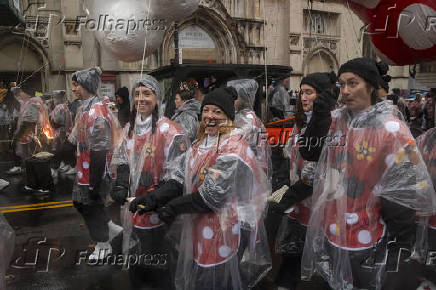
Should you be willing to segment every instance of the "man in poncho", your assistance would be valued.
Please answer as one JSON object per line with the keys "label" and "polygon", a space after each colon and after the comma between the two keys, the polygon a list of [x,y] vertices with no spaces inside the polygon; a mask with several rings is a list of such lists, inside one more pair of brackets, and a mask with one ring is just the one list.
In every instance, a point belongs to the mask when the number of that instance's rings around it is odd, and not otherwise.
{"label": "man in poncho", "polygon": [[[300,152],[305,159],[315,161],[319,159],[315,176],[310,220],[308,226],[302,262],[302,279],[308,279],[317,272],[335,289],[353,289],[353,287],[369,289],[414,289],[418,286],[417,277],[409,269],[415,269],[405,261],[414,250],[415,240],[420,240],[415,223],[415,215],[426,217],[434,214],[436,207],[435,195],[431,181],[411,133],[405,124],[397,118],[396,109],[388,102],[377,102],[377,91],[380,75],[372,60],[364,58],[356,58],[342,65],[338,73],[342,96],[346,106],[330,113],[331,103],[325,98],[317,98],[314,103],[312,118],[300,141]],[[335,142],[335,137],[342,136],[343,141]],[[396,267],[397,272],[391,273],[392,267]]]}

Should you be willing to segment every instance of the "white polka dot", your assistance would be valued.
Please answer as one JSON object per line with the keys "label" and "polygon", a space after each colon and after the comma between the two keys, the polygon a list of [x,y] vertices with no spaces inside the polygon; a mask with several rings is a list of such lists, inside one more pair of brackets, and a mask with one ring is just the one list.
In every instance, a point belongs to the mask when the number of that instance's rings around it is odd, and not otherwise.
{"label": "white polka dot", "polygon": [[191,159],[190,162],[190,167],[193,168],[194,166],[194,159]]}
{"label": "white polka dot", "polygon": [[129,140],[128,142],[127,140],[127,148],[128,150],[132,150],[133,148],[134,141],[133,140]]}
{"label": "white polka dot", "polygon": [[331,234],[336,236],[337,234],[337,230],[336,232],[337,228],[337,225],[335,224],[331,224],[329,227],[329,229]]}
{"label": "white polka dot", "polygon": [[167,156],[168,156],[169,150],[168,146],[167,148],[166,146],[164,149],[164,155]]}
{"label": "white polka dot", "polygon": [[95,113],[95,109],[90,109],[89,114],[89,115],[93,115]]}
{"label": "white polka dot", "polygon": [[160,219],[159,220],[158,214],[153,214],[149,217],[151,218],[149,219],[151,224],[155,224],[154,225],[159,223]]}
{"label": "white polka dot", "polygon": [[249,115],[248,113],[247,118],[251,119],[255,119],[254,118],[250,113]]}
{"label": "white polka dot", "polygon": [[198,254],[201,255],[202,253],[202,247],[201,243],[198,243],[198,249],[197,247],[198,251]]}
{"label": "white polka dot", "polygon": [[400,127],[400,126],[399,122],[393,121],[389,121],[385,123],[385,127],[387,131],[391,133],[395,133],[395,132],[399,131]]}
{"label": "white polka dot", "polygon": [[395,155],[394,154],[390,154],[386,156],[385,161],[385,162],[388,167],[392,166],[393,162],[394,164],[395,159]]}
{"label": "white polka dot", "polygon": [[246,152],[248,157],[251,158],[253,158],[254,154],[252,150],[249,148],[247,148]]}
{"label": "white polka dot", "polygon": [[159,129],[161,133],[165,133],[169,128],[169,125],[166,123],[165,123],[161,125]]}
{"label": "white polka dot", "polygon": [[84,161],[82,165],[84,166],[82,167],[86,169],[89,168],[89,163],[85,161]]}
{"label": "white polka dot", "polygon": [[358,239],[359,243],[364,244],[369,244],[371,241],[371,235],[369,231],[367,230],[361,230],[358,234]]}
{"label": "white polka dot", "polygon": [[204,239],[212,239],[213,235],[213,232],[211,228],[207,226],[203,228],[202,234]]}
{"label": "white polka dot", "polygon": [[79,172],[78,170],[77,175],[80,180],[83,176],[83,173],[80,171]]}
{"label": "white polka dot", "polygon": [[239,224],[235,224],[232,228],[232,232],[234,235],[238,235],[239,234],[239,230],[240,228]]}
{"label": "white polka dot", "polygon": [[354,213],[346,213],[345,215],[346,223],[349,225],[353,225],[357,223],[359,219],[359,218],[358,214]]}
{"label": "white polka dot", "polygon": [[219,247],[218,251],[219,255],[223,258],[225,258],[229,256],[231,252],[231,248],[227,246],[224,245],[224,246]]}

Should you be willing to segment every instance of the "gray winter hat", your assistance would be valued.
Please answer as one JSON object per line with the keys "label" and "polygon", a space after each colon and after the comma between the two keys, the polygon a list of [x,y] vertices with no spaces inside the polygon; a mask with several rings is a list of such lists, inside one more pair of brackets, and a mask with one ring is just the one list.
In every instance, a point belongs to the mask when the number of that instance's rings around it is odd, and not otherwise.
{"label": "gray winter hat", "polygon": [[139,79],[135,82],[134,87],[135,88],[142,86],[144,86],[150,89],[155,93],[158,100],[161,100],[161,94],[159,82],[153,77],[153,76],[145,74],[147,75],[143,75],[142,78]]}
{"label": "gray winter hat", "polygon": [[253,79],[238,79],[240,80],[235,80],[227,82],[227,86],[235,88],[238,94],[243,100],[245,103],[249,104],[250,108],[253,108],[255,100],[256,93],[258,89],[259,86],[257,82]]}
{"label": "gray winter hat", "polygon": [[95,68],[91,68],[80,71],[75,72],[73,75],[72,79],[76,81],[84,88],[90,93],[96,95],[99,87],[101,75],[102,73],[101,69],[98,67],[93,67]]}
{"label": "gray winter hat", "polygon": [[65,92],[66,94],[65,90],[56,90],[54,91],[53,91],[52,95],[56,100],[63,101],[65,98]]}

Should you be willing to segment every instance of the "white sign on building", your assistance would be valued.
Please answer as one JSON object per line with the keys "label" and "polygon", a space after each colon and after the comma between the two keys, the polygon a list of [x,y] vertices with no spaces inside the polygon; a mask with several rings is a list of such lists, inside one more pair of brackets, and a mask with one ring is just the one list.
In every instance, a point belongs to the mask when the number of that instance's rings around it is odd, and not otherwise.
{"label": "white sign on building", "polygon": [[179,48],[200,48],[213,49],[215,48],[215,44],[211,37],[201,28],[197,26],[188,26],[179,32]]}

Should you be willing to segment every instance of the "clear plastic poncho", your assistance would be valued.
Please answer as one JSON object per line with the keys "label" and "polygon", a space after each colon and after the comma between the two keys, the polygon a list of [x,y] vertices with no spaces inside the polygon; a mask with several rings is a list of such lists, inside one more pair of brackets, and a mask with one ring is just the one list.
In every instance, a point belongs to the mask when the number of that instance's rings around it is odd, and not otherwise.
{"label": "clear plastic poncho", "polygon": [[243,108],[236,112],[235,119],[235,124],[238,129],[240,129],[243,136],[255,154],[260,165],[264,168],[267,173],[269,178],[271,178],[272,171],[271,154],[271,149],[267,140],[267,133],[264,125],[260,119],[256,115],[253,109],[256,94],[258,87],[258,83],[252,79],[241,79],[227,82],[227,86],[235,88],[243,103],[242,107]]}
{"label": "clear plastic poncho", "polygon": [[66,103],[65,96],[65,91],[61,90],[53,91],[53,95],[55,107],[50,114],[50,118],[51,122],[55,124],[54,126],[54,137],[63,140],[71,133],[73,124],[72,119],[71,113]]}
{"label": "clear plastic poncho", "polygon": [[227,86],[232,87],[234,87],[237,91],[238,95],[243,101],[246,105],[248,109],[252,109],[254,106],[255,99],[256,93],[258,89],[258,84],[255,80],[251,79],[241,79],[239,80],[235,80],[227,82]]}
{"label": "clear plastic poncho", "polygon": [[[111,166],[113,170],[120,165],[128,165],[130,170],[129,191],[129,199],[146,194],[162,182],[169,179],[169,172],[173,170],[173,165],[181,162],[184,158],[185,153],[190,144],[189,140],[178,125],[165,117],[159,116],[153,133],[152,115],[148,116],[145,120],[142,120],[141,115],[137,114],[131,137],[129,137],[130,124],[129,123],[124,127],[122,135],[115,148],[114,155]],[[163,226],[163,222],[159,219],[157,214],[153,212],[142,215],[132,214],[129,210],[129,204],[127,203],[121,207],[121,219],[124,230],[123,237],[123,253],[127,254],[138,242],[139,238],[133,235],[133,227],[141,229],[150,229]],[[135,83],[135,87],[142,85],[149,88],[155,93],[158,100],[157,105],[159,108],[161,104],[161,98],[159,84],[152,76],[146,75]],[[184,181],[179,179],[180,184]]]}
{"label": "clear plastic poncho", "polygon": [[[306,227],[310,218],[311,210],[311,202],[312,198],[309,197],[293,205],[288,209],[286,210],[279,229],[277,233],[275,249],[276,252],[289,255],[301,255],[303,251],[306,232]],[[301,134],[299,133],[304,133],[305,127],[300,130],[295,124],[292,134],[283,150],[284,156],[289,159],[290,167],[289,183],[291,186],[300,180],[303,180],[306,184],[313,185],[313,181],[317,162],[304,160],[299,152],[299,146],[298,139]]]}
{"label": "clear plastic poncho", "polygon": [[[314,180],[314,188],[312,202],[312,214],[308,226],[302,262],[302,279],[308,279],[317,272],[335,289],[352,289],[356,270],[352,263],[352,256],[363,251],[377,248],[383,250],[378,244],[386,234],[387,230],[381,215],[381,198],[414,210],[421,216],[428,216],[433,214],[436,208],[435,193],[424,163],[418,150],[415,141],[406,125],[398,119],[392,106],[387,102],[382,102],[372,106],[369,111],[359,113],[352,116],[345,107],[332,112],[332,121],[328,135],[319,160]],[[381,290],[385,269],[383,264],[372,263],[372,285]],[[382,252],[379,256],[384,257]]]}
{"label": "clear plastic poncho", "polygon": [[171,119],[173,121],[180,125],[184,133],[187,135],[191,142],[195,140],[199,126],[199,122],[198,117],[200,114],[201,102],[195,99],[190,99],[182,106],[178,109],[176,109],[175,113]]}
{"label": "clear plastic poncho", "polygon": [[0,214],[0,289],[6,289],[6,285],[5,278],[6,270],[8,269],[10,260],[14,251],[15,241],[15,233],[14,231],[2,214]]}
{"label": "clear plastic poncho", "polygon": [[[425,162],[434,186],[436,185],[436,128],[431,128],[422,135],[417,138],[417,144],[420,151],[422,155],[424,162]],[[428,222],[428,226],[436,231],[436,215],[434,215],[429,218]]]}
{"label": "clear plastic poncho", "polygon": [[250,147],[238,132],[234,129],[230,135],[210,137],[206,136],[203,140],[197,140],[187,152],[185,162],[179,164],[175,163],[170,177],[176,180],[183,176],[185,194],[199,194],[212,212],[203,214],[187,214],[180,216],[174,226],[182,225],[182,233],[179,248],[179,255],[175,280],[177,289],[244,289],[251,288],[266,275],[271,265],[266,235],[262,218],[267,198],[271,191],[271,187],[266,174]]}
{"label": "clear plastic poncho", "polygon": [[89,195],[89,186],[91,181],[90,168],[93,161],[91,159],[91,151],[101,152],[106,151],[104,170],[100,186],[99,193],[102,201],[106,201],[107,195],[112,181],[115,176],[115,172],[111,171],[110,166],[114,148],[118,142],[121,131],[119,123],[115,115],[103,104],[102,100],[97,94],[83,101],[77,111],[74,126],[68,138],[69,142],[77,146],[77,175],[73,190],[73,200],[78,203],[87,204],[92,204],[96,202],[100,202],[100,200],[91,199]]}

